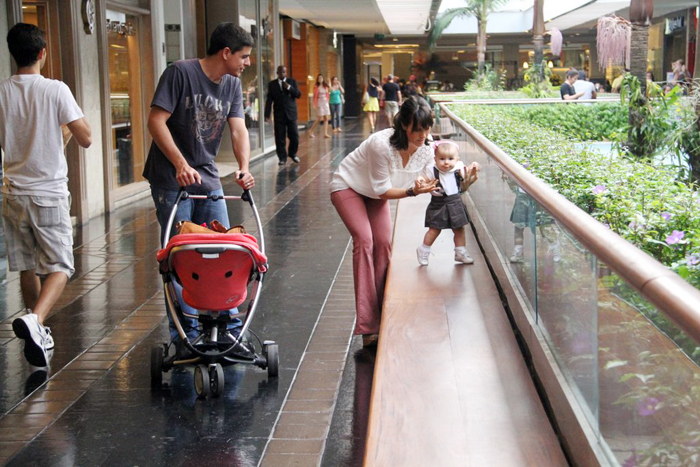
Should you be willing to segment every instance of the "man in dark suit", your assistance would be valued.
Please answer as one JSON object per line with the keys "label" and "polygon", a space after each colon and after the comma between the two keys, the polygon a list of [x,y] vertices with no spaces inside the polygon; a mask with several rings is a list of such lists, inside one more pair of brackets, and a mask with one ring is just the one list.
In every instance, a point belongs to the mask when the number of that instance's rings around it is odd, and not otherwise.
{"label": "man in dark suit", "polygon": [[[287,156],[297,163],[301,162],[297,153],[299,142],[299,137],[297,125],[297,107],[296,100],[302,96],[295,80],[287,77],[287,68],[280,65],[277,69],[278,79],[269,82],[265,108],[265,121],[269,122],[271,111],[274,103],[274,129],[276,148],[280,166],[285,165]],[[286,148],[286,137],[290,138],[288,152]]]}

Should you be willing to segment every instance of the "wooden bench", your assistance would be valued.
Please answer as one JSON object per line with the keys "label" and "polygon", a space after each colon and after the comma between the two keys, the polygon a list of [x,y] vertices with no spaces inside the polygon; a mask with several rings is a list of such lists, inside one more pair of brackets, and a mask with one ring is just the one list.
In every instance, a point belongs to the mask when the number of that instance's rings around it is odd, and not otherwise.
{"label": "wooden bench", "polygon": [[444,231],[435,243],[429,266],[419,267],[415,252],[424,235],[423,220],[428,196],[400,200],[397,210],[392,257],[388,276],[372,394],[364,466],[500,466],[565,466],[567,462],[538,397],[488,269],[469,228],[467,232],[467,246],[476,264],[460,265],[453,261],[453,236],[451,231]]}

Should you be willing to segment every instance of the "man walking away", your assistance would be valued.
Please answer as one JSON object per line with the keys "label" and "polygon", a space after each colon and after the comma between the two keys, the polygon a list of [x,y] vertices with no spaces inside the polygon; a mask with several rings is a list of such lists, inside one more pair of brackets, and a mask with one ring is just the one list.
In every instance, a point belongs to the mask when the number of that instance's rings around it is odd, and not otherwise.
{"label": "man walking away", "polygon": [[[287,67],[280,65],[277,69],[278,78],[269,82],[265,108],[265,121],[269,123],[271,112],[274,105],[274,130],[276,149],[280,166],[285,165],[287,157],[297,163],[301,162],[297,154],[299,142],[299,136],[297,124],[298,117],[296,100],[302,96],[295,79],[287,77]],[[287,152],[286,143],[287,136],[289,140],[289,147]]]}
{"label": "man walking away", "polygon": [[[237,184],[244,189],[251,189],[256,182],[249,172],[250,152],[249,135],[245,124],[240,76],[250,64],[250,57],[254,41],[249,33],[230,21],[218,25],[211,34],[206,58],[176,61],[163,72],[154,95],[148,120],[148,128],[153,140],[143,174],[149,182],[163,239],[169,218],[181,187],[191,194],[212,196],[224,194],[215,159],[227,124],[233,150],[239,167],[234,176]],[[187,199],[179,202],[173,225],[182,220],[191,221],[197,224],[208,223],[217,220],[226,227],[230,226],[225,199],[209,200]],[[189,354],[169,314],[171,337],[176,346],[178,359],[185,359]],[[197,319],[187,317],[184,321],[188,337],[193,340],[198,336]],[[182,287],[176,283],[174,287],[182,310],[191,315],[199,313],[182,300]],[[236,334],[242,324],[236,317],[229,325],[229,333]],[[238,314],[234,308],[229,314]]]}
{"label": "man walking away", "polygon": [[382,87],[384,94],[384,110],[389,121],[389,126],[392,126],[394,117],[399,112],[399,104],[402,99],[400,88],[394,81],[394,77],[390,74],[387,78],[387,82]]}
{"label": "man walking away", "polygon": [[72,135],[83,148],[91,146],[91,130],[69,88],[63,82],[44,78],[40,73],[47,57],[45,33],[33,24],[18,23],[9,30],[7,40],[10,52],[18,67],[15,75],[0,83],[0,144],[5,151],[2,213],[10,271],[20,271],[20,287],[27,314],[14,320],[12,325],[15,335],[24,341],[24,354],[30,364],[37,367],[48,366],[50,352],[55,346],[49,329],[43,323],[74,271],[72,225],[70,215],[70,197],[67,185],[67,164],[63,149]]}
{"label": "man walking away", "polygon": [[597,97],[596,89],[594,84],[587,80],[587,76],[585,70],[578,70],[578,79],[574,83],[574,88],[576,93],[582,93],[581,100],[596,99]]}

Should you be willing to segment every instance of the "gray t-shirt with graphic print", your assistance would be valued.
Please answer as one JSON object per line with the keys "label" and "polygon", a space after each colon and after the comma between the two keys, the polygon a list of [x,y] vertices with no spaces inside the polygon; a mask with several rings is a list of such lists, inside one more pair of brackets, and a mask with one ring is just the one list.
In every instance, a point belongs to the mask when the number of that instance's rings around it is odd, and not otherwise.
{"label": "gray t-shirt with graphic print", "polygon": [[[166,69],[160,79],[151,106],[157,106],[172,114],[166,123],[175,143],[189,164],[198,171],[202,179],[202,185],[191,185],[188,190],[193,193],[211,191],[221,188],[218,170],[214,161],[219,149],[224,130],[227,125],[227,119],[233,117],[243,118],[242,93],[240,78],[224,74],[220,83],[214,83],[204,74],[198,59],[189,59],[175,62]],[[177,190],[179,186],[176,179],[176,170],[158,146],[153,142],[142,174],[154,187]]]}

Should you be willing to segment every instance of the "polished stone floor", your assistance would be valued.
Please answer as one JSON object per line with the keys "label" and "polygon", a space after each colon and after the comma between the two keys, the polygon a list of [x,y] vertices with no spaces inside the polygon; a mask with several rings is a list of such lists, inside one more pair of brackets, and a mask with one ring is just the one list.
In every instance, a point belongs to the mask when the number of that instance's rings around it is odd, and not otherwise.
{"label": "polished stone floor", "polygon": [[[76,273],[46,323],[52,330],[56,345],[49,373],[30,367],[23,357],[22,344],[11,331],[11,322],[23,310],[17,273],[2,273],[0,288],[0,463],[19,466],[32,465],[255,465],[259,464],[348,245],[349,235],[330,203],[328,188],[329,176],[343,158],[367,136],[365,122],[349,120],[345,124],[346,131],[330,139],[301,137],[300,163],[279,168],[274,155],[251,166],[257,183],[253,193],[261,215],[270,265],[253,328],[264,338],[276,340],[280,349],[280,377],[268,380],[267,372],[256,367],[226,367],[226,387],[222,398],[196,399],[190,368],[165,374],[163,388],[150,388],[150,348],[168,337],[161,282],[155,258],[159,246],[157,221],[150,196],[75,230]],[[327,446],[322,465],[360,465],[374,358],[353,338]],[[230,221],[253,227],[251,210],[241,202],[229,202]],[[227,192],[239,191],[230,176],[223,181]],[[0,270],[5,270],[4,240],[0,256]]]}

